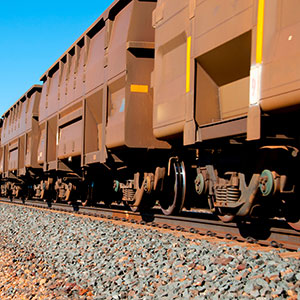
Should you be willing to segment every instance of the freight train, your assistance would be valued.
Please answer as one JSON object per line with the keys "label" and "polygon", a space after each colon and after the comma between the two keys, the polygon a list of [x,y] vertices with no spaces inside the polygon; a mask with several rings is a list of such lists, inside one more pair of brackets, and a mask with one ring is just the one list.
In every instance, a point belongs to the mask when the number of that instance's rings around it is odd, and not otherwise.
{"label": "freight train", "polygon": [[237,218],[282,218],[296,230],[300,230],[299,196],[299,129],[297,125],[300,109],[300,4],[299,0],[116,0],[109,7],[40,78],[42,85],[33,85],[2,117],[0,158],[1,196],[71,202],[79,200],[85,205],[102,201],[109,206],[114,200],[133,210],[147,210],[159,205],[163,213],[168,215],[181,213],[182,209],[201,208],[209,210],[226,223]]}

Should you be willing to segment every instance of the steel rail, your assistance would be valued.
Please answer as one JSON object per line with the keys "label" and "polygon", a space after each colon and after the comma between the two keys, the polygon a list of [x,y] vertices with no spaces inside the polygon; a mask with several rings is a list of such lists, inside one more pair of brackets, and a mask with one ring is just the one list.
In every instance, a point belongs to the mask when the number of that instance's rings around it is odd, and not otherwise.
{"label": "steel rail", "polygon": [[54,211],[63,212],[76,213],[91,216],[147,225],[169,229],[181,232],[189,232],[207,236],[220,238],[228,240],[235,240],[241,242],[246,242],[266,246],[271,246],[277,248],[282,248],[290,250],[298,250],[300,247],[300,232],[290,229],[284,221],[280,220],[273,220],[261,221],[257,220],[247,221],[238,219],[234,222],[224,223],[211,214],[198,212],[184,212],[180,215],[176,216],[167,216],[159,213],[159,210],[152,209],[152,212],[142,213],[129,211],[122,207],[105,208],[100,205],[96,207],[90,207],[82,206],[78,203],[71,205],[60,203],[54,203],[32,200],[26,200],[25,204],[22,200],[16,199],[12,201],[4,198],[0,198],[0,203],[10,203],[39,208],[50,209]]}

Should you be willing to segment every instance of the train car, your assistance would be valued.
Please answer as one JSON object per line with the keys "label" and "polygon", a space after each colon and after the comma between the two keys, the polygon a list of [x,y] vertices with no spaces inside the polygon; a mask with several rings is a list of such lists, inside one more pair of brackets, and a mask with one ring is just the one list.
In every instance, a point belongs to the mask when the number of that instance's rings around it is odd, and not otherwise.
{"label": "train car", "polygon": [[[70,202],[80,200],[85,204],[98,202],[100,198],[109,204],[113,198],[134,210],[145,210],[158,203],[165,215],[175,214],[194,207],[205,208],[225,222],[231,221],[236,217],[244,220],[249,217],[284,218],[293,228],[300,230],[297,171],[299,164],[299,135],[296,124],[300,108],[300,19],[299,0],[248,0],[230,1],[212,0],[208,1],[188,0],[116,0],[41,77],[42,84],[38,113],[36,156],[32,165],[34,170],[43,170],[41,174],[33,174],[35,198]],[[17,181],[27,173],[21,158],[14,164],[23,140],[21,132],[7,138],[7,131],[12,131],[18,115],[16,104],[4,117],[1,137],[0,166],[5,182],[12,173]]]}
{"label": "train car", "polygon": [[1,195],[8,197],[24,197],[28,195],[33,188],[33,183],[42,171],[37,162],[37,139],[39,127],[38,125],[39,111],[39,105],[41,89],[41,85],[34,85],[2,116],[1,139],[0,162],[0,173],[2,174]]}
{"label": "train car", "polygon": [[151,73],[154,66],[154,30],[152,26],[152,13],[156,3],[152,1],[124,1],[120,0],[113,3],[41,77],[43,82],[40,105],[38,163],[44,170],[45,177],[40,186],[54,186],[57,201],[70,201],[80,199],[86,204],[97,193],[96,188],[103,196],[108,185],[113,191],[112,173],[117,173],[116,177],[130,179],[130,187],[134,178],[147,162],[135,159],[139,156],[149,157],[156,149],[169,147],[168,143],[155,139],[152,130],[152,90],[150,86]]}
{"label": "train car", "polygon": [[[199,197],[193,196],[197,204],[205,202],[223,221],[230,221],[236,216],[259,215],[285,217],[293,227],[299,229],[299,199],[297,199],[297,166],[299,166],[299,134],[295,124],[299,114],[300,94],[300,18],[299,1],[280,0],[272,1],[257,0],[227,1],[203,1],[159,0],[153,15],[153,25],[155,29],[155,68],[153,76],[154,100],[153,127],[154,134],[158,139],[184,145],[185,152],[174,156],[169,163],[169,173],[175,183],[173,194],[164,206],[167,214],[191,205],[185,202],[185,195],[193,189]],[[194,151],[194,161],[190,159],[192,154],[187,149]],[[191,178],[195,184],[191,188]]]}

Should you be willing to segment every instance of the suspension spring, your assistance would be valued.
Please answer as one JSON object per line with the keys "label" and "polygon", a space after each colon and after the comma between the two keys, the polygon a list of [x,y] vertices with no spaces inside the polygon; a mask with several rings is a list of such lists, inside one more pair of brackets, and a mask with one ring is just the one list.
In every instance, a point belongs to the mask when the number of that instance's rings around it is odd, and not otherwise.
{"label": "suspension spring", "polygon": [[216,200],[219,201],[226,201],[227,199],[227,191],[226,187],[218,187],[216,190]]}
{"label": "suspension spring", "polygon": [[240,191],[237,187],[231,186],[227,186],[229,187],[217,187],[216,190],[216,200],[219,201],[238,201],[240,197]]}
{"label": "suspension spring", "polygon": [[240,195],[241,193],[239,189],[233,186],[229,186],[227,189],[227,200],[230,201],[238,201],[240,197]]}
{"label": "suspension spring", "polygon": [[125,201],[132,201],[134,197],[135,193],[133,189],[127,188],[125,188],[121,191],[123,192],[123,196],[122,200]]}

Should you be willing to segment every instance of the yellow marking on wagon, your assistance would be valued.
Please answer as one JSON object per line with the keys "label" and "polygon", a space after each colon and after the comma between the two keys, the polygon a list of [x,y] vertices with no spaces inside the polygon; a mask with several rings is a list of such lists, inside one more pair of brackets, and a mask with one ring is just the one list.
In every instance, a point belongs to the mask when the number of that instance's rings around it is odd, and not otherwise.
{"label": "yellow marking on wagon", "polygon": [[191,37],[190,35],[187,39],[187,43],[186,62],[186,93],[189,93],[190,91],[190,79],[191,63],[190,64],[191,56]]}
{"label": "yellow marking on wagon", "polygon": [[256,62],[257,64],[261,64],[262,62],[263,42],[264,16],[264,12],[265,0],[259,0],[258,7],[257,27],[257,31],[256,50]]}
{"label": "yellow marking on wagon", "polygon": [[140,93],[148,93],[149,87],[148,89],[148,85],[131,85],[131,92]]}

